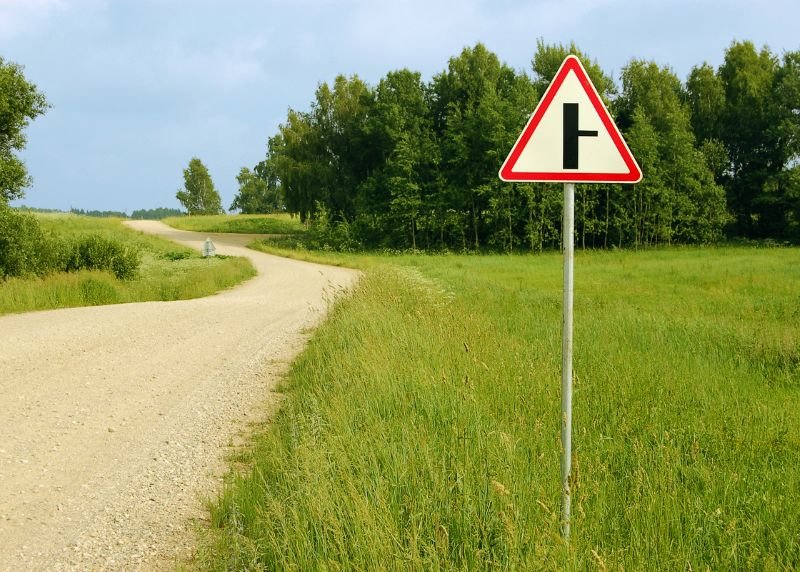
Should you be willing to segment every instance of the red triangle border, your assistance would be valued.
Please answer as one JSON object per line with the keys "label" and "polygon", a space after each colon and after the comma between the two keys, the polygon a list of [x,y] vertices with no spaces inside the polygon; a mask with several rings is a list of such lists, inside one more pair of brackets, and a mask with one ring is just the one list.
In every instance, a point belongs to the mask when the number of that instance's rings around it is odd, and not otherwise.
{"label": "red triangle border", "polygon": [[[642,178],[642,172],[582,65],[579,59],[573,55],[569,55],[562,64],[502,166],[499,172],[500,179],[507,182],[570,182],[601,183],[638,183]],[[574,72],[589,99],[616,147],[628,170],[627,173],[585,173],[562,172],[515,172],[514,167],[547,110],[570,72]]]}

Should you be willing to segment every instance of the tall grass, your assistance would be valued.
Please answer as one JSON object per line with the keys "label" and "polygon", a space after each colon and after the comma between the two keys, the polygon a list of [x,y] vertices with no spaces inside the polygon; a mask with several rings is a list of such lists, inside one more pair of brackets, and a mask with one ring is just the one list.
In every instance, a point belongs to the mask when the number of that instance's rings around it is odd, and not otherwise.
{"label": "tall grass", "polygon": [[178,229],[190,231],[256,234],[293,234],[305,232],[305,227],[298,219],[286,214],[271,214],[269,215],[213,215],[177,217],[171,217],[163,219],[164,223]]}
{"label": "tall grass", "polygon": [[280,387],[288,396],[281,410],[241,456],[247,468],[232,475],[211,512],[213,525],[197,561],[204,569],[351,570],[731,570],[794,570],[800,567],[800,276],[797,250],[722,249],[580,254],[576,260],[573,523],[571,545],[564,545],[559,532],[559,469],[561,257],[557,255],[510,257],[401,257],[381,265],[372,260],[358,263],[371,268],[352,297],[339,301]]}
{"label": "tall grass", "polygon": [[71,215],[37,215],[42,227],[62,237],[73,238],[91,233],[122,243],[136,246],[142,253],[142,260],[137,277],[132,280],[119,280],[110,272],[86,271],[53,274],[40,278],[13,278],[0,282],[0,314],[59,308],[155,300],[164,301],[202,297],[237,284],[255,275],[255,270],[247,259],[216,257],[210,260],[202,259],[199,252],[160,238],[134,231],[123,226],[118,219],[102,219]]}

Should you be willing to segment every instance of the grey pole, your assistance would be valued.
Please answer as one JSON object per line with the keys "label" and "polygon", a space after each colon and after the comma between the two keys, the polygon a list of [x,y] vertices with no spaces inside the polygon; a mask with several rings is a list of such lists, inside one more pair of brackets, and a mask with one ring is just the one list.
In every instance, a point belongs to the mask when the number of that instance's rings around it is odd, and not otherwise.
{"label": "grey pole", "polygon": [[562,507],[561,521],[563,538],[569,542],[570,530],[570,513],[571,493],[570,488],[571,458],[572,408],[572,364],[573,342],[573,302],[574,280],[573,274],[574,260],[574,183],[564,183],[563,239],[564,267],[562,342],[562,410],[561,433],[562,455],[561,463]]}

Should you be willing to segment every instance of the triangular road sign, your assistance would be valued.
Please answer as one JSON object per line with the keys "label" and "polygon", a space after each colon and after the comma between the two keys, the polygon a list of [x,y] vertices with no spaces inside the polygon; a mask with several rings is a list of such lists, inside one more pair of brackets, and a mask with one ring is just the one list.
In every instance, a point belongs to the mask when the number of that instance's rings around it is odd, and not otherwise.
{"label": "triangular road sign", "polygon": [[565,59],[502,166],[499,175],[502,180],[510,182],[540,182],[636,183],[642,179],[642,172],[578,58],[572,54]]}

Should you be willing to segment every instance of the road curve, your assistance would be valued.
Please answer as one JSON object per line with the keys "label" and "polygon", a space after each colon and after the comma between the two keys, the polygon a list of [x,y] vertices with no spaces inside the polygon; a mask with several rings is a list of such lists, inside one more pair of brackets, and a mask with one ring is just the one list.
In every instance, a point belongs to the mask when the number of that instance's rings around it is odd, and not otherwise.
{"label": "road curve", "polygon": [[183,232],[152,221],[133,221],[128,225],[143,232],[155,233],[199,249],[205,238],[212,237],[218,253],[250,257],[259,275],[237,287],[207,298],[187,301],[141,303],[37,312],[0,317],[0,570],[169,569],[192,552],[192,520],[204,517],[203,496],[213,494],[225,469],[224,455],[254,420],[263,420],[278,400],[271,387],[290,361],[303,347],[308,329],[319,322],[331,298],[357,281],[356,271],[283,259],[243,248],[252,236]]}

